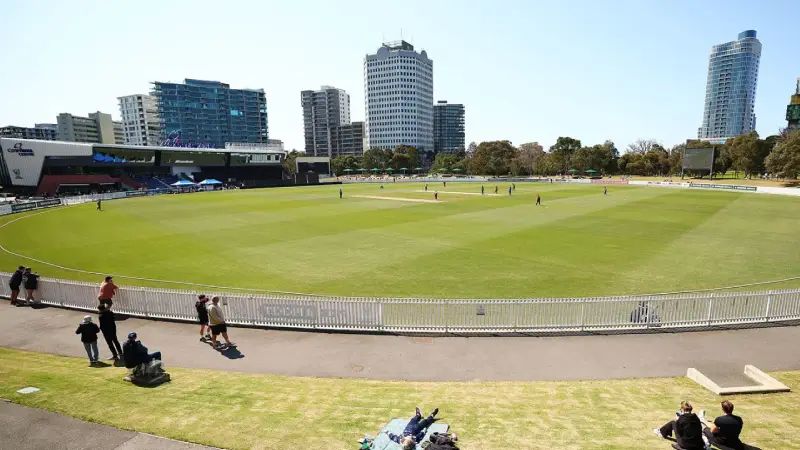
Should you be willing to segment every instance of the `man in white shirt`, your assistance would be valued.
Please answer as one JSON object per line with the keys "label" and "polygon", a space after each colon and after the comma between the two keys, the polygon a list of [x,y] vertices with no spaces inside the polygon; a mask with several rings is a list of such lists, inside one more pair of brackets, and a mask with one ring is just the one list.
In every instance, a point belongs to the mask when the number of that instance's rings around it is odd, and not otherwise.
{"label": "man in white shirt", "polygon": [[236,347],[229,339],[227,333],[227,329],[222,308],[219,305],[219,296],[214,296],[210,305],[207,306],[208,310],[209,322],[212,334],[212,345],[216,348],[223,346],[217,340],[218,335],[222,334],[227,346],[230,347]]}

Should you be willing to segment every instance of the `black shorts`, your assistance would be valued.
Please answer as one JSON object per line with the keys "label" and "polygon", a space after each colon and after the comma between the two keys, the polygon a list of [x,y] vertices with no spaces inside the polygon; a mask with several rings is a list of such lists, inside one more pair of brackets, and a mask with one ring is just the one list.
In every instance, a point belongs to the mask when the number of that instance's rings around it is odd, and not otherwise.
{"label": "black shorts", "polygon": [[100,298],[98,299],[100,304],[105,305],[109,307],[113,305],[112,299],[108,298]]}
{"label": "black shorts", "polygon": [[228,332],[227,331],[227,329],[226,324],[222,323],[224,324],[212,325],[211,327],[212,335],[216,336],[222,333]]}
{"label": "black shorts", "polygon": [[13,291],[19,291],[20,289],[20,285],[10,285],[10,290]]}
{"label": "black shorts", "polygon": [[203,317],[204,316],[200,316],[198,319],[199,323],[202,325],[208,325],[209,321],[208,317],[207,316]]}

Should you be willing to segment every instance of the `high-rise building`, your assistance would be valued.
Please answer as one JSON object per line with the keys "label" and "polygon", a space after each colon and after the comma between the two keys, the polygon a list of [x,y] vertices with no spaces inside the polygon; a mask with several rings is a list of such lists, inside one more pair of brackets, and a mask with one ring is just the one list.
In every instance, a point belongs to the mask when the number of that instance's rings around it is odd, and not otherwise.
{"label": "high-rise building", "polygon": [[175,146],[224,148],[225,143],[262,143],[268,140],[268,122],[266,96],[263,89],[231,89],[228,84],[215,81],[187,79],[182,83],[154,82],[152,94],[155,98],[161,127],[161,140],[164,145]]}
{"label": "high-rise building", "polygon": [[34,128],[13,126],[0,127],[0,137],[18,138],[25,139],[50,140],[57,140],[56,124],[35,124]]}
{"label": "high-rise building", "polygon": [[756,37],[756,30],[748,30],[739,34],[737,40],[713,46],[709,59],[704,112],[702,125],[698,131],[698,138],[706,140],[722,140],[755,131],[756,121],[754,107],[761,50],[761,43]]}
{"label": "high-rise building", "polygon": [[332,154],[334,156],[344,155],[357,156],[363,155],[364,147],[364,122],[352,122],[352,123],[335,127],[332,130],[334,148]]}
{"label": "high-rise building", "polygon": [[790,103],[787,107],[786,118],[788,124],[787,128],[791,130],[796,130],[800,129],[800,78],[798,78],[796,88],[795,94],[791,96]]}
{"label": "high-rise building", "polygon": [[326,156],[331,157],[335,156],[335,142],[333,134],[336,127],[350,124],[350,99],[346,91],[329,86],[322,86],[319,91],[305,90],[301,92],[301,102],[303,111],[305,144],[305,154],[311,156]]}
{"label": "high-rise building", "polygon": [[103,113],[98,111],[98,112],[88,114],[88,117],[75,116],[68,113],[62,113],[57,116],[57,134],[58,140],[64,141],[113,144],[117,144],[117,133],[115,133],[115,126],[110,114]]}
{"label": "high-rise building", "polygon": [[448,104],[447,101],[438,101],[434,106],[434,151],[452,153],[461,152],[465,151],[465,112],[463,104]]}
{"label": "high-rise building", "polygon": [[415,146],[420,152],[430,152],[434,151],[433,138],[433,62],[428,57],[426,51],[416,52],[411,44],[405,41],[385,42],[375,53],[367,55],[364,60],[364,77],[366,109],[366,140],[369,148],[391,149],[401,145]]}
{"label": "high-rise building", "polygon": [[115,144],[125,144],[124,133],[124,127],[123,122],[119,121],[112,121],[114,133]]}
{"label": "high-rise building", "polygon": [[118,97],[120,110],[122,118],[124,143],[131,145],[154,146],[159,145],[160,141],[160,125],[155,97],[150,95],[135,94],[121,97]]}

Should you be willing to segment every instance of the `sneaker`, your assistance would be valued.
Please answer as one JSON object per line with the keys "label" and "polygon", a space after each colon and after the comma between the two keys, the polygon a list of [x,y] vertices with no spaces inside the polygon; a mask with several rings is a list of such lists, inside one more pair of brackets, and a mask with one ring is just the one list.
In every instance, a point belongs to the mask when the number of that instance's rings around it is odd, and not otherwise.
{"label": "sneaker", "polygon": [[236,344],[232,342],[229,342],[225,345],[228,347],[236,347]]}
{"label": "sneaker", "polygon": [[206,342],[208,338],[204,336],[201,336],[199,340],[201,342]]}
{"label": "sneaker", "polygon": [[667,439],[666,438],[661,432],[659,428],[653,428],[652,430],[654,434],[663,439]]}
{"label": "sneaker", "polygon": [[108,358],[106,359],[108,360],[116,360],[119,358],[116,356],[112,356]]}
{"label": "sneaker", "polygon": [[435,408],[431,413],[431,417],[435,417],[438,413],[439,412],[438,408]]}

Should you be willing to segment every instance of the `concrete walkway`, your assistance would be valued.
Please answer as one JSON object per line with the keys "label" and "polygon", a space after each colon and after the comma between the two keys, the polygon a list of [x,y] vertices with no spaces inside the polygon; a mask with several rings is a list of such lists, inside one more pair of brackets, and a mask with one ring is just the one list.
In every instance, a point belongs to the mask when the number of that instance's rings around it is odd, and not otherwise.
{"label": "concrete walkway", "polygon": [[42,410],[0,401],[0,448],[20,450],[48,449],[57,450],[107,450],[111,449],[122,450],[148,450],[152,449],[171,450],[203,450],[212,448],[163,438],[147,434],[121,430],[111,427],[82,421]]}
{"label": "concrete walkway", "polygon": [[[745,364],[753,364],[765,371],[800,369],[800,346],[788,344],[800,341],[800,326],[699,332],[555,337],[424,337],[346,334],[230,328],[228,333],[239,348],[222,353],[199,341],[198,325],[128,318],[118,322],[118,336],[122,342],[129,331],[136,331],[144,344],[152,351],[162,350],[167,368],[171,366],[299,376],[364,378],[387,380],[449,381],[482,380],[561,380],[675,376],[685,375],[686,367],[696,367],[712,377],[738,376]],[[85,357],[84,349],[74,332],[84,313],[51,307],[39,309],[11,306],[3,300],[0,305],[0,345],[8,347],[71,356]],[[102,338],[99,349],[103,359],[111,355]]]}

